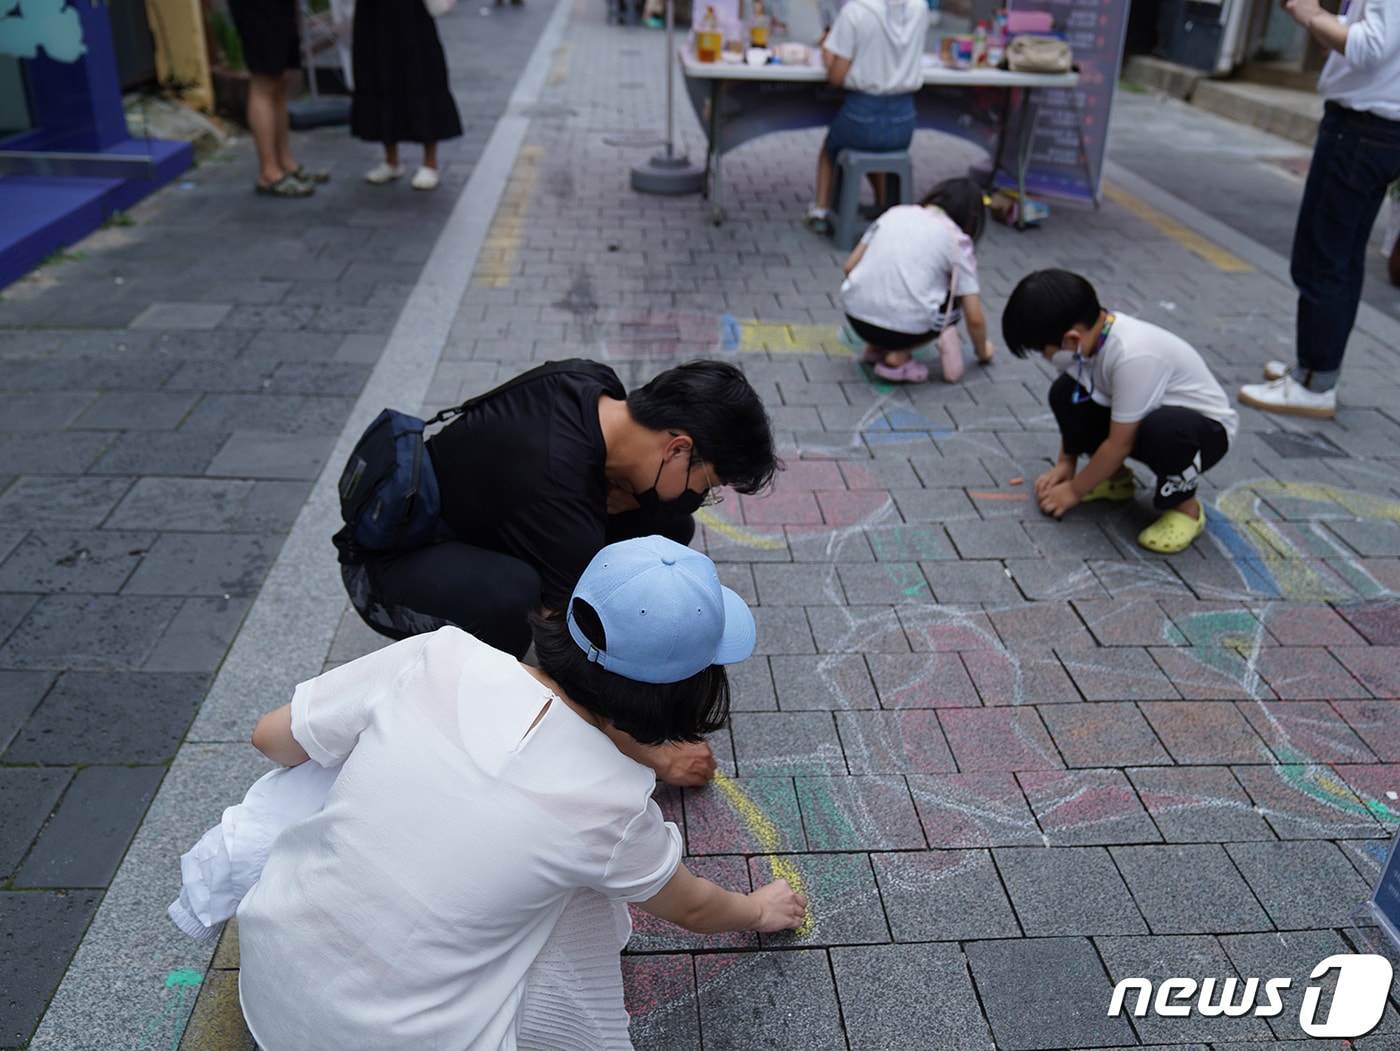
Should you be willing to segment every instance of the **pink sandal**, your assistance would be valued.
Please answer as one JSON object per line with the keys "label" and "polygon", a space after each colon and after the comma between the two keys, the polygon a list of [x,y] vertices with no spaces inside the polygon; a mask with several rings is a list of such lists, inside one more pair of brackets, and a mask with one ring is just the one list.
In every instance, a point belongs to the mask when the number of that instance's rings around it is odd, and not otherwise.
{"label": "pink sandal", "polygon": [[929,375],[929,370],[925,365],[911,358],[899,366],[890,366],[881,361],[873,366],[874,375],[891,382],[908,383],[927,382]]}

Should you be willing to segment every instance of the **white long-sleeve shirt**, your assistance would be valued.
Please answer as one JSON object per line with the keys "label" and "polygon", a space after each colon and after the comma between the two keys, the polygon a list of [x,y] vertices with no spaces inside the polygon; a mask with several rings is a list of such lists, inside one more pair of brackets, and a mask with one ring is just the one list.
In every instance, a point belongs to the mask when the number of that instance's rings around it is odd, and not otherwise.
{"label": "white long-sleeve shirt", "polygon": [[1318,90],[1325,100],[1336,102],[1350,109],[1370,113],[1386,119],[1400,121],[1400,0],[1350,0],[1339,17],[1350,26],[1344,52],[1330,55],[1318,80]]}

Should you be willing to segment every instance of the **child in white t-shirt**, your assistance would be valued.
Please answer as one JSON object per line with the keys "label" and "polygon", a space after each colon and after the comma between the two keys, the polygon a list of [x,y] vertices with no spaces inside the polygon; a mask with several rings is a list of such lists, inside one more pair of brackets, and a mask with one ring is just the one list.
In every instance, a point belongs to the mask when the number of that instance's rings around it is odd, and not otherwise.
{"label": "child in white t-shirt", "polygon": [[[1049,401],[1062,436],[1056,464],[1036,480],[1035,493],[1042,511],[1058,518],[1079,503],[1105,499],[1117,502],[1131,500],[1135,482],[1125,462],[1130,455],[1155,473],[1154,506],[1164,514],[1137,536],[1140,546],[1160,553],[1177,553],[1188,547],[1205,528],[1206,513],[1196,494],[1201,474],[1223,458],[1237,430],[1238,416],[1199,353],[1178,336],[1142,320],[1103,309],[1091,284],[1078,274],[1050,268],[1030,274],[1017,283],[1001,319],[1005,342],[1015,356],[1041,355],[1063,373],[1051,385]],[[1081,470],[1079,457],[1090,457]]]}
{"label": "child in white t-shirt", "polygon": [[879,377],[891,382],[923,382],[929,378],[928,367],[912,358],[914,349],[939,339],[944,381],[954,383],[964,374],[962,348],[955,329],[960,316],[964,320],[978,360],[989,363],[996,350],[987,335],[973,244],[985,227],[986,207],[981,187],[968,178],[940,182],[919,205],[891,207],[867,230],[846,261],[841,296],[850,327],[865,344],[864,360]]}

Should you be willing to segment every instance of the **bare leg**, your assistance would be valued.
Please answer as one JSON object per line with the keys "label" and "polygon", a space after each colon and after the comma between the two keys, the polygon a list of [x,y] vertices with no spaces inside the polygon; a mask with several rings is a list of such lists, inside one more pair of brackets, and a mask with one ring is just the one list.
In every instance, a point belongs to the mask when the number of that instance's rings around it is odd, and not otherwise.
{"label": "bare leg", "polygon": [[254,74],[250,80],[247,117],[257,153],[259,169],[259,182],[265,185],[278,181],[286,172],[279,150],[285,150],[285,146],[279,147],[279,143],[287,133],[287,118],[282,77],[261,76]]}
{"label": "bare leg", "polygon": [[276,81],[276,155],[279,166],[284,174],[294,172],[299,168],[298,164],[292,157],[290,149],[289,114],[287,105],[290,73],[283,73]]}
{"label": "bare leg", "polygon": [[384,143],[385,162],[396,169],[400,164],[398,145],[397,143]]}
{"label": "bare leg", "polygon": [[876,207],[882,209],[886,206],[887,182],[886,173],[876,172],[870,172],[867,177],[873,191]]}
{"label": "bare leg", "polygon": [[424,143],[424,149],[423,166],[429,168],[436,170],[438,168],[437,157],[437,142]]}
{"label": "bare leg", "polygon": [[827,209],[831,207],[834,187],[835,171],[834,162],[824,147],[819,153],[816,185],[815,202],[817,207]]}

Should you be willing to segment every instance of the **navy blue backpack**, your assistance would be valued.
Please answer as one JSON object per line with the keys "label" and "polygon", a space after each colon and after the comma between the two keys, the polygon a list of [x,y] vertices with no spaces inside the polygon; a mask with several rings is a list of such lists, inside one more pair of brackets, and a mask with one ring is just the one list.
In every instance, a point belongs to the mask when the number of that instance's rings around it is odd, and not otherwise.
{"label": "navy blue backpack", "polygon": [[579,359],[545,363],[453,408],[445,409],[426,421],[393,409],[384,409],[367,428],[352,451],[338,484],[341,511],[346,527],[335,539],[339,547],[347,532],[353,547],[370,551],[411,549],[452,535],[440,519],[441,501],[439,484],[424,442],[424,428],[452,419],[480,403],[522,383],[563,371],[606,371],[607,376],[615,378],[605,366]]}

